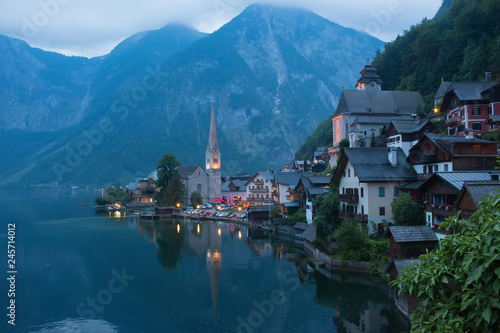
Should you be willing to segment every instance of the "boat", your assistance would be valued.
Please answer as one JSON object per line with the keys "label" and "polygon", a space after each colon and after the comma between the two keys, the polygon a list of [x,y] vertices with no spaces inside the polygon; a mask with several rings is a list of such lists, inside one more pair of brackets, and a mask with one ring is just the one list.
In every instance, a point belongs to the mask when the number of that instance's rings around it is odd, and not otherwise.
{"label": "boat", "polygon": [[125,211],[126,209],[126,207],[118,204],[113,204],[115,205],[110,205],[106,206],[106,210],[109,212],[121,211]]}
{"label": "boat", "polygon": [[81,206],[85,206],[85,207],[90,205],[86,204],[81,204]]}

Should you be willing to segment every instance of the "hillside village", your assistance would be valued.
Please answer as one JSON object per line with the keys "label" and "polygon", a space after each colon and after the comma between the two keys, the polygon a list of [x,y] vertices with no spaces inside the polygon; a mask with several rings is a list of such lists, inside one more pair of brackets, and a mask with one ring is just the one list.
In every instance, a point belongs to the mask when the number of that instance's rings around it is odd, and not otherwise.
{"label": "hillside village", "polygon": [[[332,121],[334,146],[317,148],[310,160],[294,160],[280,170],[264,170],[251,175],[243,172],[222,176],[220,172],[224,147],[219,148],[215,120],[215,108],[213,102],[205,169],[199,164],[178,166],[178,172],[185,189],[182,201],[177,204],[178,209],[183,206],[189,217],[212,216],[218,218],[230,216],[268,230],[283,231],[283,223],[292,225],[296,237],[303,239],[305,250],[329,268],[341,264],[322,252],[328,252],[328,241],[319,236],[332,231],[332,227],[318,222],[318,198],[334,191],[338,199],[337,215],[328,219],[336,221],[353,220],[365,227],[369,235],[382,235],[390,240],[390,247],[385,255],[390,258],[389,265],[383,265],[393,281],[405,267],[415,264],[419,255],[438,246],[438,242],[449,234],[449,229],[440,227],[444,220],[460,211],[460,217],[467,218],[477,210],[481,198],[500,189],[500,171],[496,169],[499,154],[498,143],[480,138],[500,132],[500,82],[492,81],[488,72],[483,82],[442,82],[434,100],[434,109],[425,117],[419,116],[425,113],[423,99],[419,92],[387,91],[382,89],[382,81],[371,64],[367,62],[354,89],[344,89]],[[406,193],[423,212],[419,226],[394,226],[393,201]],[[157,172],[153,172],[149,177],[129,183],[127,190],[134,198],[131,207],[142,208],[155,204]],[[205,209],[213,206],[234,207],[235,214],[197,210],[191,206],[190,199],[195,190],[201,194]],[[416,299],[407,296],[397,297],[393,289],[393,295],[399,308],[407,315],[417,306]],[[438,124],[444,120],[447,134],[442,134]],[[299,216],[300,222],[292,217]]]}

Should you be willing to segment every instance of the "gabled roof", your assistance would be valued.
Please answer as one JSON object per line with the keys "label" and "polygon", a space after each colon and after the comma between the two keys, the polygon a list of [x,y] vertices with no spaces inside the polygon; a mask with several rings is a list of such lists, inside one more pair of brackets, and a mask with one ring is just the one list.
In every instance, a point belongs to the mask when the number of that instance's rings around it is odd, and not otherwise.
{"label": "gabled roof", "polygon": [[399,274],[400,273],[402,272],[402,270],[415,264],[418,263],[419,259],[394,259],[394,264]]}
{"label": "gabled roof", "polygon": [[302,234],[303,239],[308,241],[312,243],[316,238],[316,225],[312,224],[309,224],[307,228]]}
{"label": "gabled roof", "polygon": [[491,173],[500,173],[500,171],[490,170],[484,170],[479,171],[465,171],[443,172],[436,172],[420,185],[419,189],[422,189],[436,181],[436,179],[440,179],[444,181],[454,187],[459,191],[462,189],[464,182],[469,181],[486,181],[491,180]]}
{"label": "gabled roof", "polygon": [[[483,144],[496,144],[495,142],[474,138],[469,139],[464,136],[457,136],[443,135],[441,134],[425,133],[419,141],[419,142],[425,139],[429,140],[433,143],[442,151],[449,156],[458,155],[452,151],[453,145],[457,143],[474,144],[482,143]],[[409,154],[418,147],[418,143],[413,147],[411,148]]]}
{"label": "gabled roof", "polygon": [[343,90],[337,109],[334,115],[334,117],[344,114],[377,115],[391,115],[395,116],[416,114],[419,111],[423,111],[424,103],[422,96],[419,92],[397,91],[360,90]]}
{"label": "gabled roof", "polygon": [[178,170],[181,177],[182,178],[187,178],[193,174],[198,168],[198,167],[202,169],[205,174],[206,174],[205,170],[202,168],[200,164],[195,164],[191,165],[183,165],[179,166]]}
{"label": "gabled roof", "polygon": [[468,192],[476,207],[481,200],[483,196],[492,194],[500,189],[500,181],[489,181],[466,181],[463,183],[463,187],[459,196],[458,197],[457,202],[461,200],[459,199],[464,195],[466,190]]}
{"label": "gabled roof", "polygon": [[492,81],[488,83],[485,81],[468,81],[466,82],[451,82],[443,96],[445,96],[452,91],[459,99],[463,101],[468,100],[483,100],[489,98],[483,93],[487,90],[497,85],[500,82]]}
{"label": "gabled roof", "polygon": [[500,122],[500,115],[489,115],[485,122],[486,123],[493,123]]}
{"label": "gabled roof", "polygon": [[293,188],[297,185],[301,178],[302,174],[298,172],[278,172],[276,173],[275,174],[275,180],[276,184],[288,185],[292,187]]}
{"label": "gabled roof", "polygon": [[406,181],[411,182],[417,180],[417,175],[411,164],[406,161],[406,156],[403,150],[399,147],[396,151],[397,157],[397,166],[393,167],[389,161],[387,148],[382,147],[370,148],[345,148],[334,175],[334,182],[338,184],[346,166],[348,161],[353,165],[356,175],[361,182],[390,181]]}
{"label": "gabled roof", "polygon": [[420,242],[437,242],[438,238],[437,237],[430,226],[390,226],[389,231],[392,235],[397,243]]}
{"label": "gabled roof", "polygon": [[435,99],[439,98],[444,97],[445,94],[448,90],[451,84],[451,82],[447,81],[442,81],[438,89],[434,98]]}
{"label": "gabled roof", "polygon": [[226,181],[226,182],[222,184],[221,189],[222,192],[232,192],[230,188],[229,187],[231,183],[236,187],[238,192],[242,192],[246,191],[246,185],[245,187],[246,180],[232,180],[230,181]]}
{"label": "gabled roof", "polygon": [[261,176],[265,179],[271,182],[273,182],[274,175],[272,172],[268,171],[259,171],[251,177],[248,181],[246,181],[244,185],[246,186],[255,178],[260,175]]}
{"label": "gabled roof", "polygon": [[308,223],[301,222],[297,222],[293,227],[296,229],[304,230],[307,229],[308,225]]}
{"label": "gabled roof", "polygon": [[425,119],[425,120],[419,122],[419,120],[409,119],[404,119],[400,120],[392,120],[391,123],[392,125],[399,134],[409,134],[418,132],[423,128],[429,124],[432,124],[429,119]]}

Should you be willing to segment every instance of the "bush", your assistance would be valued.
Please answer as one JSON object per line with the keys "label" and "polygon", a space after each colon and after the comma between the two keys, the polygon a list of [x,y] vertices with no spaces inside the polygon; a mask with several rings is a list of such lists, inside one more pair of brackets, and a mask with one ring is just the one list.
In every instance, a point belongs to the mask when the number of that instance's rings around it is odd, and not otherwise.
{"label": "bush", "polygon": [[335,238],[339,243],[339,252],[342,256],[344,260],[353,260],[358,261],[370,259],[369,251],[368,234],[365,226],[360,225],[357,220],[344,220],[341,224],[335,234]]}
{"label": "bush", "polygon": [[293,214],[293,215],[289,217],[289,221],[290,225],[294,225],[298,222],[306,222],[306,216],[304,212],[300,210],[299,210]]}

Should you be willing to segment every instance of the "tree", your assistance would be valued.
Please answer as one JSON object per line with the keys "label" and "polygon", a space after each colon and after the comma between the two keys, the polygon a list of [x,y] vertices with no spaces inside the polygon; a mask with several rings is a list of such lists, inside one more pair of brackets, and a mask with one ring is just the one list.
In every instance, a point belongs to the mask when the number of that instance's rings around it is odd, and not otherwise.
{"label": "tree", "polygon": [[203,198],[200,191],[196,190],[191,193],[190,200],[192,207],[197,207],[197,206],[202,204],[203,202]]}
{"label": "tree", "polygon": [[406,292],[421,299],[419,307],[412,315],[412,332],[500,332],[500,326],[500,204],[500,193],[496,193],[479,202],[479,209],[468,219],[459,219],[459,214],[449,218],[440,225],[451,229],[453,233],[442,240],[440,248],[419,257],[419,262],[404,270],[392,284],[400,290],[400,294]]}
{"label": "tree", "polygon": [[377,143],[374,132],[372,130],[370,141],[370,147],[377,147]]}
{"label": "tree", "polygon": [[396,226],[421,225],[425,224],[425,217],[423,212],[407,193],[403,192],[391,203],[393,218],[394,222]]}
{"label": "tree", "polygon": [[306,222],[306,217],[305,213],[301,210],[299,208],[294,214],[290,216],[289,221],[289,222],[292,226],[299,222]]}
{"label": "tree", "polygon": [[335,233],[335,238],[339,243],[339,252],[342,256],[344,260],[356,260],[356,261],[369,259],[368,246],[368,234],[365,226],[361,226],[358,221],[349,219],[343,221],[338,229]]}
{"label": "tree", "polygon": [[161,190],[155,193],[155,200],[161,205],[174,206],[178,203],[182,203],[183,202],[185,187],[181,180],[178,168],[181,164],[177,159],[174,154],[168,153],[160,158],[156,168],[158,176],[156,183],[156,186]]}
{"label": "tree", "polygon": [[274,208],[269,212],[271,213],[271,217],[276,218],[277,218],[281,217],[281,213],[279,208]]}
{"label": "tree", "polygon": [[338,213],[339,208],[338,191],[338,187],[332,185],[329,190],[326,194],[319,195],[314,198],[313,202],[316,212],[317,219],[322,221],[323,226],[333,229],[337,226],[339,222]]}

